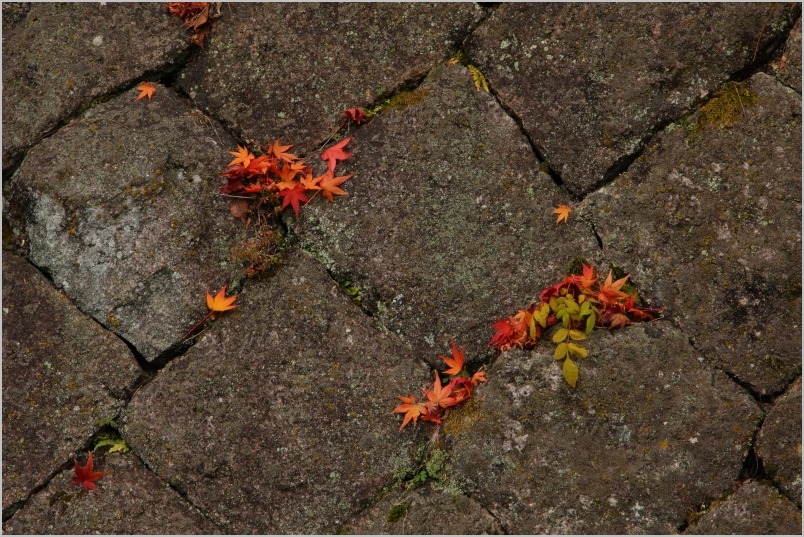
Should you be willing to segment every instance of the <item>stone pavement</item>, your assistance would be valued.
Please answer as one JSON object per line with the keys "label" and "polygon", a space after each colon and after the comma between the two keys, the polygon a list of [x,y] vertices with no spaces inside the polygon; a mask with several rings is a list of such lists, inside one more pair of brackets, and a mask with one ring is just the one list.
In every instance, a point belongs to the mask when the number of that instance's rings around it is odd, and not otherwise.
{"label": "stone pavement", "polygon": [[[189,43],[189,33],[163,4],[3,4],[3,530],[8,533],[451,533],[801,533],[801,24],[798,4],[223,4],[202,49]],[[591,334],[576,389],[566,384],[547,344],[497,355],[488,347],[492,323],[534,301],[538,291],[577,269],[580,260],[629,274],[647,304],[666,308],[660,320]],[[319,150],[342,125],[344,108],[376,109],[369,121],[349,127],[351,158],[337,165],[349,195],[274,217],[270,206],[253,210],[248,225],[231,216],[220,177],[238,144],[258,153],[277,138],[320,168]],[[466,349],[470,369],[484,366],[489,379],[438,428],[426,422],[400,430],[396,396],[415,394],[432,379],[452,336]],[[239,295],[239,308],[207,324],[199,337],[182,336],[207,313],[203,296],[226,285]],[[90,449],[103,476],[91,492],[71,485],[74,458],[83,464]],[[574,207],[567,224],[556,225],[552,209],[560,203]],[[143,80],[156,85],[154,98],[134,101]]]}

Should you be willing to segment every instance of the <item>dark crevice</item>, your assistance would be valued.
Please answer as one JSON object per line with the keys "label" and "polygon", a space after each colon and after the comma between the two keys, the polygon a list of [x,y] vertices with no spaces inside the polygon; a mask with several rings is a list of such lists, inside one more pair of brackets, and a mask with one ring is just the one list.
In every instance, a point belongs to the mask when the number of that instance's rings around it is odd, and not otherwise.
{"label": "dark crevice", "polygon": [[591,222],[588,222],[593,233],[597,243],[601,251],[605,250],[604,244],[601,237],[597,231],[596,227],[594,223],[590,221]]}
{"label": "dark crevice", "polygon": [[498,8],[503,5],[503,2],[476,2],[476,4],[489,14],[496,10]]}

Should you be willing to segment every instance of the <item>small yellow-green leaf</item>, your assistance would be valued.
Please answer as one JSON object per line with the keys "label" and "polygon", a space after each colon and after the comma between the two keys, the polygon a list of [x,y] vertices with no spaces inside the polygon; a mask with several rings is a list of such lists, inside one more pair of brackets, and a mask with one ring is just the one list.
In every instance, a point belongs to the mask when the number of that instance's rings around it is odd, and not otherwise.
{"label": "small yellow-green leaf", "polygon": [[530,339],[536,339],[536,321],[535,316],[531,316],[529,328],[529,333]]}
{"label": "small yellow-green leaf", "polygon": [[[587,301],[584,301],[580,308],[580,312],[583,316],[588,315],[591,311],[591,303]],[[586,295],[581,295],[582,299]]]}
{"label": "small yellow-green leaf", "polygon": [[549,301],[549,305],[553,312],[556,312],[559,304],[557,298],[553,297],[551,297]]}
{"label": "small yellow-green leaf", "polygon": [[555,313],[556,317],[562,317],[566,309],[564,305],[563,304],[559,304],[559,306],[557,308]]}
{"label": "small yellow-green leaf", "polygon": [[542,304],[540,309],[540,313],[545,317],[549,314],[550,308],[549,304],[543,303]]}
{"label": "small yellow-green leaf", "polygon": [[566,310],[573,314],[578,313],[580,308],[579,307],[577,303],[573,300],[567,300],[565,304]]}
{"label": "small yellow-green leaf", "polygon": [[582,332],[579,330],[570,330],[569,333],[570,338],[574,340],[581,340],[586,339],[586,335]]}
{"label": "small yellow-green leaf", "polygon": [[564,312],[562,316],[562,326],[565,328],[569,328],[570,321],[570,317],[569,313],[565,312]]}
{"label": "small yellow-green leaf", "polygon": [[567,290],[566,288],[562,288],[561,290],[560,288],[560,294],[563,296],[567,294]]}
{"label": "small yellow-green leaf", "polygon": [[587,334],[590,334],[594,328],[596,320],[596,317],[594,313],[591,313],[586,322],[586,330],[585,330]]}
{"label": "small yellow-green leaf", "polygon": [[568,350],[574,354],[582,358],[586,358],[588,355],[588,351],[584,348],[580,346],[573,343],[568,343]]}
{"label": "small yellow-green leaf", "polygon": [[554,359],[559,360],[566,358],[568,353],[568,347],[567,343],[561,342],[556,348],[554,352]]}
{"label": "small yellow-green leaf", "polygon": [[587,298],[585,294],[580,294],[578,300],[577,299],[578,304],[582,304],[586,299]]}
{"label": "small yellow-green leaf", "polygon": [[565,328],[560,328],[562,329],[557,330],[554,335],[553,334],[552,340],[554,343],[558,343],[563,341],[567,338],[568,332],[569,331]]}
{"label": "small yellow-green leaf", "polygon": [[[547,313],[543,313],[542,311],[536,311],[538,312],[534,312],[533,317],[532,317],[542,328],[546,328]],[[549,306],[547,306],[548,311],[549,313]]]}
{"label": "small yellow-green leaf", "polygon": [[575,388],[579,375],[579,370],[576,364],[568,357],[563,364],[563,375],[565,379],[571,387]]}

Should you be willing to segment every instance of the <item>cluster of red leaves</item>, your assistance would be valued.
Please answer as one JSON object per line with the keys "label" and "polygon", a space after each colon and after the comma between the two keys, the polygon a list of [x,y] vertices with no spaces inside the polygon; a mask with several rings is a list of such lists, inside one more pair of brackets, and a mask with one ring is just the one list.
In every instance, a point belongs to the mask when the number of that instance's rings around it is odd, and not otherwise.
{"label": "cluster of red leaves", "polygon": [[353,137],[347,137],[323,151],[321,158],[328,163],[327,171],[318,177],[314,177],[313,169],[298,157],[288,152],[292,145],[281,145],[277,139],[261,156],[256,156],[243,147],[238,146],[238,151],[229,152],[236,158],[229,163],[227,170],[222,175],[226,180],[226,184],[221,187],[221,193],[232,195],[242,195],[257,194],[277,197],[282,200],[281,209],[290,205],[298,217],[301,203],[308,203],[312,198],[307,195],[312,192],[314,196],[320,192],[328,201],[334,201],[334,197],[348,194],[339,186],[353,175],[336,177],[334,172],[338,161],[349,159],[351,155],[343,150]]}
{"label": "cluster of red leaves", "polygon": [[400,427],[400,431],[410,422],[416,423],[420,417],[423,421],[441,424],[447,411],[470,397],[473,389],[479,384],[488,381],[484,371],[478,371],[470,376],[464,369],[464,349],[459,349],[455,342],[451,340],[452,357],[440,356],[448,367],[443,373],[450,376],[445,385],[436,370],[433,386],[429,388],[422,388],[424,398],[417,401],[413,395],[398,398],[403,402],[395,408],[391,413],[404,413],[404,418]]}
{"label": "cluster of red leaves", "polygon": [[646,308],[636,306],[637,297],[622,290],[629,276],[613,281],[611,270],[603,282],[593,267],[583,264],[581,275],[569,275],[561,281],[539,292],[539,301],[533,303],[510,318],[502,319],[491,325],[497,331],[491,338],[489,345],[503,351],[513,348],[533,348],[544,330],[561,321],[554,315],[549,315],[546,319],[546,328],[532,322],[534,312],[541,310],[543,305],[549,303],[551,298],[567,295],[578,297],[582,294],[593,303],[594,327],[609,329],[622,327],[635,321],[647,321],[655,319],[662,310],[658,308]]}
{"label": "cluster of red leaves", "polygon": [[214,18],[218,16],[210,12],[210,3],[206,2],[167,2],[166,6],[170,14],[181,18],[184,22],[184,26],[193,32],[190,38],[190,42],[202,47],[205,38],[209,32],[210,28],[210,21]]}

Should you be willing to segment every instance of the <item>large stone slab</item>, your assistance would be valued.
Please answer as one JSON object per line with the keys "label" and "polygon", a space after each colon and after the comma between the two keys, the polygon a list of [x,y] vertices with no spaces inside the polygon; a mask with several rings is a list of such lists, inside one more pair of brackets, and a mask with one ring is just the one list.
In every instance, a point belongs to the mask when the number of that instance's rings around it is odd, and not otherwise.
{"label": "large stone slab", "polygon": [[419,490],[402,491],[398,490],[390,491],[376,504],[362,513],[345,527],[346,533],[360,535],[377,535],[381,534],[402,535],[420,535],[425,534],[460,535],[503,534],[502,529],[487,510],[475,501],[459,493],[427,487]]}
{"label": "large stone slab", "polygon": [[492,512],[510,534],[584,534],[673,533],[684,520],[688,508],[720,495],[738,475],[761,415],[752,399],[722,373],[701,363],[685,336],[664,320],[607,333],[594,332],[587,341],[590,355],[579,364],[582,373],[576,389],[570,388],[563,380],[560,366],[552,358],[552,346],[544,343],[532,353],[519,351],[503,354],[489,371],[489,382],[478,389],[478,401],[464,410],[457,410],[445,424],[445,433],[455,438],[453,476],[462,489]]}
{"label": "large stone slab", "polygon": [[[30,499],[22,509],[3,525],[4,534],[107,534],[128,535],[145,534],[179,535],[194,534],[221,534],[220,530],[185,501],[163,481],[143,466],[134,454],[117,454],[95,456],[95,469],[111,472],[97,481],[97,490],[86,492],[80,487],[72,485],[73,469],[62,471],[45,488]],[[79,462],[84,464],[86,455],[82,453]]]}
{"label": "large stone slab", "polygon": [[[744,88],[728,84],[723,95],[707,104],[704,110],[657,135],[640,158],[616,182],[589,196],[578,212],[594,222],[609,257],[637,280],[643,295],[664,306],[705,356],[761,394],[778,393],[801,372],[801,98],[770,76],[760,73],[751,78]],[[737,101],[736,91],[743,92]]]}
{"label": "large stone slab", "polygon": [[234,314],[221,318],[191,350],[170,364],[131,400],[125,418],[124,436],[149,466],[230,533],[332,533],[392,481],[394,471],[411,465],[410,451],[415,434],[398,432],[399,420],[390,414],[396,395],[412,393],[429,377],[427,369],[396,337],[384,333],[344,295],[317,261],[300,252],[273,278],[245,287],[240,299],[241,306]]}
{"label": "large stone slab", "polygon": [[694,103],[749,64],[780,39],[793,19],[794,8],[771,4],[536,4],[510,4],[499,7],[466,43],[470,60],[478,65],[504,103],[512,109],[552,167],[559,172],[568,189],[577,196],[587,192],[641,147],[654,128],[685,113]]}
{"label": "large stone slab", "polygon": [[783,396],[778,399],[766,418],[757,438],[757,453],[763,462],[765,471],[789,498],[801,506],[802,481],[802,401],[801,378]]}
{"label": "large stone slab", "polygon": [[756,482],[749,482],[741,487],[724,501],[715,503],[703,516],[696,526],[689,529],[686,533],[696,535],[723,535],[732,534],[747,535],[756,534],[799,535],[802,531],[801,511],[791,502],[772,488],[764,484]]}
{"label": "large stone slab", "polygon": [[77,310],[64,295],[54,290],[38,271],[22,258],[4,252],[2,261],[3,293],[2,337],[3,409],[2,504],[4,509],[25,498],[63,464],[98,429],[98,422],[112,418],[120,411],[140,372],[140,368],[124,343]]}
{"label": "large stone slab", "polygon": [[227,283],[235,267],[228,259],[228,250],[243,227],[229,215],[226,200],[218,195],[219,176],[230,157],[226,151],[236,144],[225,132],[165,87],[159,86],[152,101],[134,101],[135,90],[94,108],[31,150],[6,190],[6,215],[15,229],[27,235],[32,262],[49,273],[54,281],[83,311],[127,339],[149,362],[155,359],[206,313],[203,296]]}
{"label": "large stone slab", "polygon": [[419,88],[401,99],[409,106],[390,109],[362,130],[351,145],[355,157],[342,163],[344,172],[356,174],[345,186],[350,195],[333,203],[312,203],[301,216],[302,244],[325,262],[330,270],[354,283],[362,292],[362,303],[391,330],[401,335],[426,359],[436,365],[438,355],[447,352],[450,335],[468,348],[467,359],[476,360],[489,352],[490,323],[509,316],[533,300],[539,290],[561,279],[577,257],[594,261],[600,250],[589,227],[572,215],[567,225],[555,225],[554,205],[568,200],[546,173],[540,172],[538,161],[516,125],[489,93],[477,90],[470,73],[462,65],[447,65],[436,68]]}
{"label": "large stone slab", "polygon": [[163,4],[116,4],[34,3],[25,9],[24,5],[8,10],[13,22],[6,26],[7,9],[3,8],[4,29],[3,42],[3,169],[10,165],[9,158],[35,143],[83,105],[122,87],[146,73],[159,70],[180,57],[189,47],[186,31],[179,20],[170,16]]}
{"label": "large stone slab", "polygon": [[262,146],[277,138],[294,145],[294,151],[307,152],[325,141],[343,121],[343,109],[367,105],[413,79],[422,76],[437,62],[447,57],[484,12],[475,4],[377,4],[340,3],[322,4],[235,4],[227,6],[208,42],[208,50],[181,75],[179,82],[198,104],[237,129],[244,138]]}
{"label": "large stone slab", "polygon": [[767,72],[775,76],[784,83],[795,89],[801,94],[802,88],[802,23],[800,18],[791,30],[780,57],[769,65]]}

